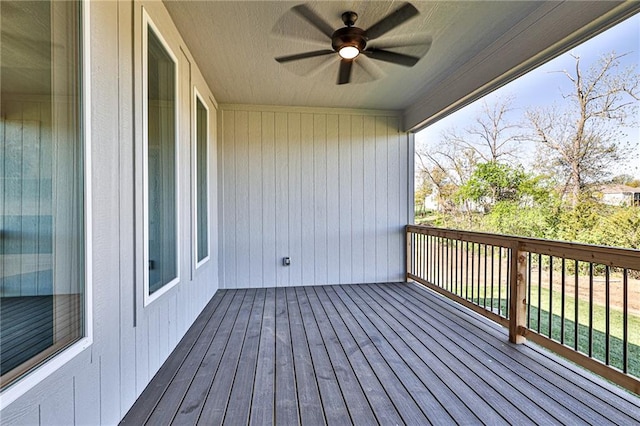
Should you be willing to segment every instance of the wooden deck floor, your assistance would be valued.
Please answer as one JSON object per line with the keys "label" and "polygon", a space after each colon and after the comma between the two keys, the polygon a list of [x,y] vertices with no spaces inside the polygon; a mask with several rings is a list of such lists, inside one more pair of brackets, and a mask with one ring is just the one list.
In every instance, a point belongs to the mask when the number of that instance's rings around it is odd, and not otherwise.
{"label": "wooden deck floor", "polygon": [[123,420],[122,424],[275,424],[280,425],[353,424],[617,424],[621,425],[638,424],[640,416],[640,399],[627,393],[533,345],[512,345],[507,342],[506,331],[458,305],[414,284],[373,284],[361,285],[219,291]]}

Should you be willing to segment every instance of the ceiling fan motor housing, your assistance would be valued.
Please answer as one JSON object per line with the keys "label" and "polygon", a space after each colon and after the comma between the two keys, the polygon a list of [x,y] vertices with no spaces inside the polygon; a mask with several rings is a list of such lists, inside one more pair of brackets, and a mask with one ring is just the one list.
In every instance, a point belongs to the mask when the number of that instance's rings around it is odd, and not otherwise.
{"label": "ceiling fan motor housing", "polygon": [[344,27],[335,31],[332,36],[332,46],[335,51],[339,52],[341,48],[348,46],[352,46],[357,48],[361,52],[365,49],[367,40],[365,31],[357,27]]}

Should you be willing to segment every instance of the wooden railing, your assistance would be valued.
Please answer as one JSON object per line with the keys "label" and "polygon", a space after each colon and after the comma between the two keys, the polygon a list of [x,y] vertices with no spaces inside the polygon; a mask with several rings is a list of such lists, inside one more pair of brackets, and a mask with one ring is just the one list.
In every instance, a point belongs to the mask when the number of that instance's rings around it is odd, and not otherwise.
{"label": "wooden railing", "polygon": [[514,343],[521,343],[528,339],[557,353],[640,395],[640,250],[635,250],[436,228],[409,224],[406,229],[407,255],[407,279],[420,283],[472,309],[509,329],[509,340]]}

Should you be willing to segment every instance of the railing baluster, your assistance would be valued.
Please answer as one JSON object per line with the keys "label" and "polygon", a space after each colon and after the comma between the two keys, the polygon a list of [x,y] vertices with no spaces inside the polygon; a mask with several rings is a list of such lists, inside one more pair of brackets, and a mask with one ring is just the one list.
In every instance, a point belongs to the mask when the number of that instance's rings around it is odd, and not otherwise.
{"label": "railing baluster", "polygon": [[436,248],[438,251],[436,252],[438,256],[436,262],[438,265],[438,272],[436,278],[438,281],[438,286],[443,288],[442,283],[442,237],[438,237]]}
{"label": "railing baluster", "polygon": [[445,263],[444,261],[445,267],[445,286],[448,292],[449,290],[450,292],[450,273],[449,252],[449,244],[450,240],[446,238],[445,255]]}
{"label": "railing baluster", "polygon": [[494,280],[495,276],[494,272],[495,252],[495,246],[492,245],[491,248],[491,288],[490,297],[491,309],[493,312],[494,306]]}
{"label": "railing baluster", "polygon": [[574,307],[574,350],[578,351],[579,345],[579,261],[575,259],[574,270]]}
{"label": "railing baluster", "polygon": [[623,339],[622,358],[623,372],[628,374],[628,313],[628,271],[626,267],[623,270]]}
{"label": "railing baluster", "polygon": [[531,304],[532,288],[531,290],[532,282],[531,274],[532,264],[532,256],[531,252],[528,252],[527,257],[527,325],[526,323],[527,328],[531,328]]}
{"label": "railing baluster", "polygon": [[436,236],[435,241],[435,283],[440,287],[441,287],[440,276],[440,256],[441,238]]}
{"label": "railing baluster", "polygon": [[425,274],[424,263],[427,256],[427,253],[425,245],[425,234],[419,234],[420,239],[419,240],[420,253],[419,264],[419,276],[424,279],[425,278]]}
{"label": "railing baluster", "polygon": [[542,299],[542,254],[538,254],[538,299],[537,322],[537,332],[540,333],[541,327],[541,317],[542,305],[541,307]]}
{"label": "railing baluster", "polygon": [[498,247],[498,310],[501,315],[501,311],[502,313],[501,305],[502,293],[501,289],[502,285],[502,247]]}
{"label": "railing baluster", "polygon": [[589,357],[593,357],[593,310],[594,306],[593,301],[594,292],[593,286],[594,282],[593,281],[593,264],[591,261],[589,264],[589,330],[588,353]]}
{"label": "railing baluster", "polygon": [[450,270],[449,271],[449,291],[453,292],[453,283],[454,271],[453,267],[454,261],[453,262],[454,252],[453,254],[454,248],[454,242],[455,240],[450,239],[449,242],[449,260],[448,262]]}
{"label": "railing baluster", "polygon": [[484,281],[483,285],[484,287],[483,306],[486,310],[487,303],[486,305],[487,297],[487,245],[485,242],[484,247]]}
{"label": "railing baluster", "polygon": [[433,236],[431,240],[431,242],[432,258],[430,263],[431,265],[430,270],[431,268],[431,282],[432,282],[436,285],[438,285],[437,278],[437,259],[438,255],[437,248],[437,242],[438,238],[437,236]]}
{"label": "railing baluster", "polygon": [[433,236],[429,235],[427,238],[427,243],[429,255],[426,261],[427,264],[426,277],[428,281],[433,283],[432,275],[432,269],[431,265],[433,253],[432,252],[432,242]]}
{"label": "railing baluster", "polygon": [[565,337],[565,290],[566,292],[565,284],[566,272],[565,268],[566,264],[566,259],[563,257],[561,260],[561,316],[560,339],[560,343],[564,345]]}
{"label": "railing baluster", "polygon": [[605,337],[605,364],[610,366],[610,270],[608,264],[605,268],[605,300],[606,298],[605,307],[605,330],[606,328]]}
{"label": "railing baluster", "polygon": [[444,281],[444,245],[445,239],[441,236],[439,243],[439,273],[438,280],[439,284],[443,289],[445,288]]}
{"label": "railing baluster", "polygon": [[419,274],[421,278],[425,278],[425,269],[424,264],[427,254],[425,244],[425,236],[424,234],[420,234],[420,248],[421,252],[420,261],[420,267]]}
{"label": "railing baluster", "polygon": [[455,258],[455,290],[454,294],[458,295],[458,278],[459,260],[458,262],[459,257],[458,240],[455,240],[455,249],[456,253]]}
{"label": "railing baluster", "polygon": [[[506,283],[506,303],[509,307],[512,294],[511,295],[512,282],[511,284],[512,279],[512,275],[511,275],[513,267],[512,265],[513,259],[516,255],[512,249],[505,249],[507,253],[507,260]],[[509,317],[509,310],[507,310],[506,316]]]}
{"label": "railing baluster", "polygon": [[552,329],[553,315],[553,262],[553,258],[550,254],[549,259],[549,302],[548,325],[548,338],[553,339]]}
{"label": "railing baluster", "polygon": [[417,246],[417,239],[418,235],[413,233],[411,233],[411,239],[412,243],[411,248],[411,252],[407,255],[411,257],[411,267],[410,272],[415,275],[417,275],[417,269],[416,271],[418,253]]}
{"label": "railing baluster", "polygon": [[476,244],[472,242],[471,247],[471,299],[473,302],[474,298],[474,286],[475,288],[474,280],[475,276],[474,272],[475,258],[475,248]]}
{"label": "railing baluster", "polygon": [[466,261],[465,274],[465,299],[469,300],[468,299],[468,292],[469,276],[468,272],[469,268],[469,255],[468,257],[469,249],[469,241],[466,241],[465,256]]}
{"label": "railing baluster", "polygon": [[477,291],[478,305],[480,301],[481,283],[481,245],[479,242],[477,245],[477,279],[478,287]]}

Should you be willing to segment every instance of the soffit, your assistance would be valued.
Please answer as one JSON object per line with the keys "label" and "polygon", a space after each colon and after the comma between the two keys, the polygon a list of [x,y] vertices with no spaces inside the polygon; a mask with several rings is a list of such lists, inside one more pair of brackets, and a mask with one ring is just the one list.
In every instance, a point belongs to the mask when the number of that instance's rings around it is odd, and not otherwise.
{"label": "soffit", "polygon": [[[317,30],[290,10],[301,2],[275,1],[164,1],[167,8],[218,102],[240,104],[377,109],[404,111],[406,128],[414,127],[477,90],[561,41],[567,41],[572,34],[620,6],[617,2],[568,1],[412,1],[421,14],[379,38],[380,43],[409,40],[430,41],[431,45],[425,56],[414,67],[409,68],[368,59],[367,67],[381,78],[372,81],[360,68],[354,67],[353,84],[337,85],[338,55],[301,61],[284,65],[275,61],[274,57],[330,47],[330,42]],[[366,28],[401,6],[405,2],[393,1],[313,1],[305,3],[336,29],[343,26],[340,16],[344,11],[353,10],[359,14],[357,25]],[[405,53],[417,52],[421,47],[408,47]]]}

